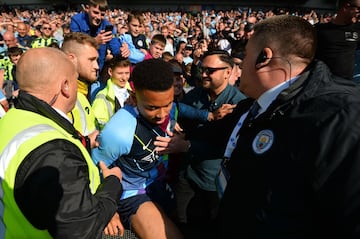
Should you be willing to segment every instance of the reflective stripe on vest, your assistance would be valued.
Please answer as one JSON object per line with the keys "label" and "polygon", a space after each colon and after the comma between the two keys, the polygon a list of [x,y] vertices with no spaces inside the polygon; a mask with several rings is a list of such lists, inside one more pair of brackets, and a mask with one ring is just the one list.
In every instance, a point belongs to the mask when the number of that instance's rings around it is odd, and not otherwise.
{"label": "reflective stripe on vest", "polygon": [[79,131],[82,135],[87,136],[93,132],[97,129],[97,121],[93,111],[92,110],[91,106],[88,101],[88,99],[84,95],[79,92],[77,94],[77,99],[76,104],[74,108],[71,113],[70,118],[72,118],[74,127]]}
{"label": "reflective stripe on vest", "polygon": [[81,126],[80,132],[84,135],[88,135],[89,133],[89,129],[87,127],[86,113],[82,107],[81,103],[78,98],[76,102],[76,106],[78,109],[80,118]]}

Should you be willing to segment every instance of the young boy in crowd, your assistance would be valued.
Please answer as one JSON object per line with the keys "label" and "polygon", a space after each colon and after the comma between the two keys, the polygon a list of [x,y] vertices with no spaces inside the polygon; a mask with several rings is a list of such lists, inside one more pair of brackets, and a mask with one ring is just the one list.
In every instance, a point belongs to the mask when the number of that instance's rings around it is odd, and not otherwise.
{"label": "young boy in crowd", "polygon": [[148,48],[146,41],[146,36],[142,33],[144,33],[144,18],[142,13],[137,11],[132,11],[128,16],[128,30],[127,34],[131,34],[132,41],[136,49],[145,50],[149,49]]}
{"label": "young boy in crowd", "polygon": [[94,112],[99,124],[100,129],[102,129],[112,116],[116,112],[123,107],[130,94],[131,88],[129,83],[130,73],[130,68],[131,64],[129,60],[118,56],[112,59],[109,64],[108,71],[110,77],[107,81],[107,85],[102,91],[98,92],[92,105]]}
{"label": "young boy in crowd", "polygon": [[166,38],[161,34],[157,34],[153,36],[149,45],[149,50],[147,54],[145,56],[144,60],[154,58],[161,58],[165,48],[166,42]]}
{"label": "young boy in crowd", "polygon": [[126,44],[127,45],[130,52],[129,56],[128,57],[132,65],[134,65],[144,60],[144,57],[147,53],[146,37],[142,34],[141,33],[140,29],[144,28],[142,27],[144,23],[144,22],[142,14],[139,12],[134,12],[128,15],[128,32],[119,36],[118,40],[120,43],[120,45]]}

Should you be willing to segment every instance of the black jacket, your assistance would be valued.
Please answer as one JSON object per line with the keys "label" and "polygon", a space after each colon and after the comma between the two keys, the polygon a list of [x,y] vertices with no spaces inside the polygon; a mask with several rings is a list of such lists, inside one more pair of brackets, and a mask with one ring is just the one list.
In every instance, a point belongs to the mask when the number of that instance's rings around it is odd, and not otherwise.
{"label": "black jacket", "polygon": [[[219,209],[217,238],[277,238],[360,238],[360,91],[352,82],[333,76],[323,62],[314,62],[302,76],[287,89],[282,92],[266,111],[240,129],[239,140],[228,165],[231,175]],[[218,153],[223,152],[230,134],[240,116],[248,110],[252,103],[249,98],[239,103],[234,113],[217,122],[218,126],[208,130],[217,140]],[[213,144],[206,149],[212,149],[217,146]],[[196,152],[196,141],[193,147]]]}
{"label": "black jacket", "polygon": [[[104,179],[94,195],[90,193],[89,183],[90,183],[87,163],[78,147],[66,140],[57,139],[46,143],[33,150],[23,161],[19,167],[16,176],[14,189],[15,199],[23,213],[27,218],[36,228],[43,229],[48,229],[51,235],[55,238],[101,238],[101,233],[116,211],[117,207],[116,199],[119,199],[122,192],[122,187],[118,178],[114,176],[110,176]],[[47,117],[51,119],[59,124],[76,138],[80,138],[72,124],[64,118],[46,103],[24,92],[20,92],[16,107],[22,109],[34,112]]]}

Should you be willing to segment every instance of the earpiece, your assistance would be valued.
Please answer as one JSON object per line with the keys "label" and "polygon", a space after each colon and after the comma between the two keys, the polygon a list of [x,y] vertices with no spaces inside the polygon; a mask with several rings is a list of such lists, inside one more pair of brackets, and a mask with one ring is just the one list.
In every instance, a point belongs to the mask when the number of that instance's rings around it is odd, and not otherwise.
{"label": "earpiece", "polygon": [[257,65],[265,62],[267,58],[268,59],[270,59],[266,56],[268,55],[266,53],[263,49],[259,54],[256,60],[255,66],[258,68],[258,67]]}
{"label": "earpiece", "polygon": [[288,74],[285,74],[286,79],[284,80],[286,81],[290,80],[292,75],[292,65],[290,61],[286,58],[284,58],[280,56],[275,56],[273,55],[274,53],[271,48],[264,48],[259,54],[256,60],[255,64],[255,68],[258,69],[259,69],[268,65],[272,59],[279,59],[286,62],[289,66],[289,76],[291,76],[287,78],[286,75]]}

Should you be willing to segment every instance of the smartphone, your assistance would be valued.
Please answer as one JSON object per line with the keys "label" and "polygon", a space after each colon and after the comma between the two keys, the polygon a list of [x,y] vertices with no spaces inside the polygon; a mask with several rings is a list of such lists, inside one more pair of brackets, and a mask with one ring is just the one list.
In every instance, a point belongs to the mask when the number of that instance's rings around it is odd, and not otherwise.
{"label": "smartphone", "polygon": [[112,32],[113,28],[113,26],[111,25],[106,25],[105,28],[105,32],[110,32],[108,31]]}

